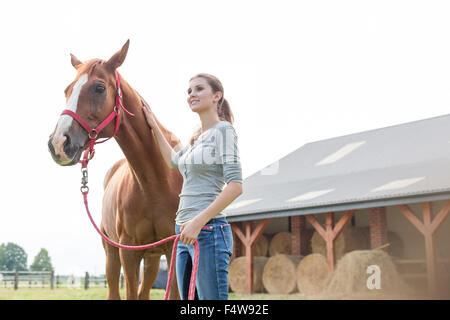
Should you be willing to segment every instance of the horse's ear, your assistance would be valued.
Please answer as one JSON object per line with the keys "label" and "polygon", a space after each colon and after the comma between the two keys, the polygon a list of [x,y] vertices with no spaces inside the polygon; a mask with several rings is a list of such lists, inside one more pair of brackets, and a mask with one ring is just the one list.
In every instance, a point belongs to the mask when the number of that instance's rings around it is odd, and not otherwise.
{"label": "horse's ear", "polygon": [[70,54],[71,58],[71,62],[73,66],[74,66],[76,70],[77,69],[82,65],[82,62],[72,54]]}
{"label": "horse's ear", "polygon": [[112,71],[114,71],[119,67],[121,66],[124,61],[126,57],[129,46],[129,41],[128,39],[124,45],[123,45],[122,49],[117,52],[106,62],[106,66]]}

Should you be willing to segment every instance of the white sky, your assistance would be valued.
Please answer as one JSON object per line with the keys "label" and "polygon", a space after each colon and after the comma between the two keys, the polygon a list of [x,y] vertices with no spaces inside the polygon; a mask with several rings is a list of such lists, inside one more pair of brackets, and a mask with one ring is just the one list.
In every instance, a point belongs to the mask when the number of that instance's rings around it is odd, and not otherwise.
{"label": "white sky", "polygon": [[[447,114],[450,99],[450,3],[445,1],[194,1],[41,1],[7,1],[0,4],[1,66],[0,83],[2,155],[0,159],[1,176],[0,243],[15,242],[27,251],[29,265],[42,246],[48,250],[58,274],[104,273],[104,254],[100,239],[87,218],[79,189],[81,176],[80,166],[60,167],[52,159],[47,149],[47,140],[65,106],[64,89],[77,75],[70,63],[70,52],[82,60],[97,58],[107,59],[130,38],[130,46],[126,60],[119,70],[124,78],[146,99],[161,122],[186,144],[199,119],[186,104],[186,91],[189,78],[197,72],[213,73],[223,82],[226,96],[235,115],[244,178],[309,142]],[[96,155],[89,165],[90,207],[96,221],[100,222],[103,177],[109,167],[123,155],[114,140],[96,147]]]}

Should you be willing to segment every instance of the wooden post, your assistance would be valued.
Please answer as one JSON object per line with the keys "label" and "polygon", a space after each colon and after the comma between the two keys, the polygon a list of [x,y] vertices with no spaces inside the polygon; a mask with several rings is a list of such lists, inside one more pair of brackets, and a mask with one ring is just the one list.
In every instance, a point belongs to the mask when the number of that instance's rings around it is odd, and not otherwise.
{"label": "wooden post", "polygon": [[18,270],[15,270],[14,281],[14,290],[17,290],[18,288],[18,283],[19,279]]}
{"label": "wooden post", "polygon": [[[247,284],[247,292],[252,294],[253,290],[253,267],[254,263],[253,254],[253,247],[251,243],[250,244],[246,244],[246,270],[247,280],[246,278]],[[247,221],[245,224],[246,239],[249,239],[251,236],[252,227],[253,223],[252,221]]]}
{"label": "wooden post", "polygon": [[397,206],[405,217],[424,235],[426,255],[427,267],[428,290],[431,295],[437,294],[437,289],[436,262],[436,258],[434,242],[434,234],[441,225],[447,216],[450,209],[450,200],[447,201],[433,220],[432,213],[432,207],[431,202],[427,202],[423,203],[423,222],[418,219],[407,205],[397,205]]}
{"label": "wooden post", "polygon": [[327,257],[329,269],[330,274],[334,270],[335,263],[334,241],[339,235],[345,226],[351,219],[356,211],[357,210],[348,210],[335,226],[334,223],[334,212],[326,213],[326,217],[325,230],[319,223],[312,214],[306,215],[306,217],[316,230],[322,237],[326,241],[327,253]]}
{"label": "wooden post", "polygon": [[54,288],[54,271],[51,271],[50,278],[50,287],[52,291]]}
{"label": "wooden post", "polygon": [[236,224],[232,224],[232,229],[246,247],[246,261],[247,265],[246,269],[247,293],[253,293],[253,245],[258,239],[267,225],[271,219],[263,219],[253,231],[252,221],[245,222],[245,236]]}
{"label": "wooden post", "polygon": [[85,276],[84,287],[86,291],[89,287],[89,273],[87,272],[86,271]]}
{"label": "wooden post", "polygon": [[[239,241],[237,240],[239,239],[235,232],[232,232],[233,236],[233,250],[232,254],[231,259],[242,256],[242,248],[243,244]],[[240,229],[239,228],[240,223],[238,222],[233,222],[235,223],[230,223],[232,230],[234,230],[236,228]]]}

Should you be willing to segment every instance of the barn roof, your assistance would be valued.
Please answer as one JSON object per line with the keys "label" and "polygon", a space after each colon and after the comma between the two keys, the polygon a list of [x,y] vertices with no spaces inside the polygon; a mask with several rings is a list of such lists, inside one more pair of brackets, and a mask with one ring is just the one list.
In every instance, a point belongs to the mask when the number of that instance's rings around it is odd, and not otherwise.
{"label": "barn roof", "polygon": [[244,193],[233,202],[225,211],[229,221],[238,221],[339,211],[445,199],[450,199],[450,114],[432,118],[334,138],[308,143],[279,160],[245,179],[243,185]]}

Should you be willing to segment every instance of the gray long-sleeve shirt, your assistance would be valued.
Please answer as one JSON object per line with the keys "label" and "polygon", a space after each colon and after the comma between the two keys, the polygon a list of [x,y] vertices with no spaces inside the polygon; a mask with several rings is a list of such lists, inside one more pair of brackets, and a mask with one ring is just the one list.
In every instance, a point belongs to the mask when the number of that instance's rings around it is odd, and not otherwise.
{"label": "gray long-sleeve shirt", "polygon": [[[171,158],[171,163],[172,167],[178,169],[183,177],[183,184],[181,192],[179,205],[176,217],[176,223],[181,224],[192,219],[211,204],[222,190],[225,184],[231,182],[238,182],[242,183],[242,173],[237,142],[237,136],[234,128],[231,123],[224,121],[220,121],[197,138],[192,145],[188,144]],[[221,212],[213,218],[225,217],[225,213]]]}

